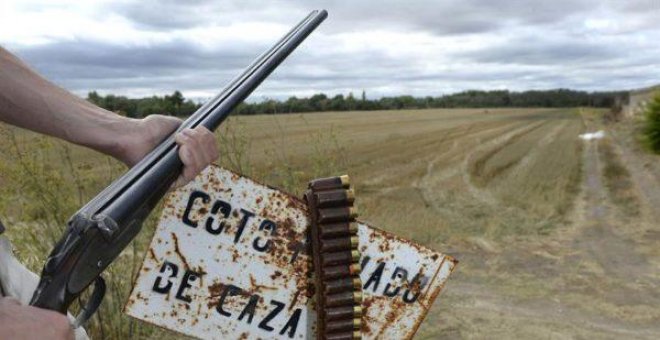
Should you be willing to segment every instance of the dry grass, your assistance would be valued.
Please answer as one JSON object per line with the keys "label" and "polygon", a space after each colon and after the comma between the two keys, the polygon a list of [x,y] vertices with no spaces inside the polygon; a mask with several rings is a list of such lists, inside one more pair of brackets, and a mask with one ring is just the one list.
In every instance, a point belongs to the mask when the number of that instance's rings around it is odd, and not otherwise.
{"label": "dry grass", "polygon": [[[420,338],[457,337],[516,334],[533,339],[543,327],[522,317],[529,311],[510,301],[505,305],[461,309],[467,296],[477,304],[492,298],[549,299],[556,291],[558,270],[570,271],[572,267],[557,269],[555,265],[568,249],[562,255],[540,241],[567,229],[581,185],[583,146],[576,136],[584,130],[583,119],[576,109],[458,109],[453,110],[432,110],[351,112],[274,116],[268,115],[231,117],[217,135],[222,151],[221,164],[270,184],[300,195],[308,180],[320,176],[349,173],[355,183],[361,218],[374,224],[460,258],[462,264],[448,287],[449,294],[441,297],[420,331]],[[9,226],[9,236],[15,241],[21,257],[33,269],[38,269],[65,219],[85,201],[117,175],[120,165],[107,158],[75,146],[68,146],[11,128],[21,153],[31,161],[26,164],[35,174],[27,176],[20,162],[13,161],[18,151],[11,148],[3,156],[7,169],[3,168],[0,211]],[[92,333],[98,337],[165,337],[168,333],[119,315],[120,305],[128,295],[129,267],[134,273],[153,229],[154,221],[149,221],[136,241],[110,269],[111,292],[99,319],[92,326]],[[553,324],[551,328],[579,336],[600,335],[571,326]],[[515,315],[507,319],[503,313]],[[573,293],[591,297],[588,293]],[[53,203],[57,197],[66,198]]]}
{"label": "dry grass", "polygon": [[602,139],[599,144],[599,150],[603,163],[603,175],[605,180],[605,184],[610,193],[610,197],[614,204],[620,207],[627,216],[638,216],[640,213],[640,203],[636,194],[630,173],[624,165],[615,150],[610,139]]}

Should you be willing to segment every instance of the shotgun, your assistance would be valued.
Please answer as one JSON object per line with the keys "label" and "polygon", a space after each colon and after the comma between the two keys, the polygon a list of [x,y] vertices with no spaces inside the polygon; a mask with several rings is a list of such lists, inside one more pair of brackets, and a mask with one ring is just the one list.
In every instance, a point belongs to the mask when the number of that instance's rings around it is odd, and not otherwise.
{"label": "shotgun", "polygon": [[101,275],[107,266],[120,254],[139,232],[144,221],[181,173],[183,165],[178,155],[178,149],[173,136],[182,129],[203,126],[213,131],[226,119],[230,112],[246,98],[327,16],[327,11],[313,11],[278,42],[254,61],[242,74],[232,80],[221,93],[201,107],[181,124],[177,130],[167,137],[138,163],[111,184],[74,214],[69,220],[63,236],[56,244],[45,263],[38,286],[30,303],[33,306],[65,313],[73,302],[94,282],[93,291],[75,319],[73,326],[78,327],[86,322],[99,307],[105,293],[105,283]]}

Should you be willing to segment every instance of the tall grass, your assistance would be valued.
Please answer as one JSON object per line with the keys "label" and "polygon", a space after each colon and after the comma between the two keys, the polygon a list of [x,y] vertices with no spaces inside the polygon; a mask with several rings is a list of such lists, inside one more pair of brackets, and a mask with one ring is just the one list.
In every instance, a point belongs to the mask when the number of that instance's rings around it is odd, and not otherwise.
{"label": "tall grass", "polygon": [[645,141],[649,148],[654,152],[660,154],[660,92],[657,92],[648,106],[646,110],[645,124],[643,130]]}
{"label": "tall grass", "polygon": [[[8,228],[6,234],[13,243],[19,260],[34,272],[40,272],[47,256],[65,228],[67,219],[84,204],[125,170],[124,166],[116,160],[64,142],[10,127],[1,127],[0,139],[5,145],[0,151],[0,217]],[[282,139],[272,143],[274,157],[268,167],[256,167],[248,151],[252,142],[245,130],[244,123],[233,120],[230,124],[226,124],[217,135],[221,156],[219,163],[223,166],[293,192],[301,191],[308,180],[315,177],[334,174],[343,166],[342,149],[337,136],[332,129],[310,133],[306,145],[312,157],[312,167],[303,168],[290,162],[286,134],[282,133]],[[157,327],[124,316],[121,311],[130,291],[161,212],[159,206],[145,222],[142,231],[103,274],[108,286],[105,298],[99,310],[86,328],[91,337],[97,339],[153,338],[167,339],[176,335]]]}

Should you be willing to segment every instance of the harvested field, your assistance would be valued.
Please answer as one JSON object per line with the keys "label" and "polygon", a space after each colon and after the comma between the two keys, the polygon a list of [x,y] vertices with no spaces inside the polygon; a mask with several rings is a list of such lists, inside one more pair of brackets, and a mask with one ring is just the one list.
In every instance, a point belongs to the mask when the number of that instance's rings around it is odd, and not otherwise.
{"label": "harvested field", "polygon": [[[348,172],[354,180],[361,219],[454,256],[461,262],[418,333],[420,339],[455,338],[660,338],[660,228],[657,223],[660,190],[659,157],[643,154],[630,136],[634,127],[626,125],[602,126],[601,112],[577,109],[454,109],[438,110],[386,111],[232,117],[217,136],[223,152],[221,163],[267,183],[300,194],[310,178]],[[56,233],[53,227],[118,174],[118,164],[83,148],[71,147],[10,128],[2,137],[10,146],[13,137],[24,157],[17,163],[13,147],[3,154],[5,163],[2,175],[2,219],[10,221],[9,235],[17,244],[21,258],[37,270]],[[102,313],[107,329],[93,325],[93,335],[160,337],[170,335],[117,314],[131,279],[126,273],[143,255],[153,221],[110,273],[113,292]],[[605,129],[606,139],[584,142],[577,137],[581,132]],[[37,237],[33,232],[35,225],[49,232]],[[46,182],[54,190],[34,185],[34,181]],[[48,215],[49,204],[57,205],[58,212]],[[35,240],[47,240],[36,247]],[[26,180],[25,169],[31,170]]]}

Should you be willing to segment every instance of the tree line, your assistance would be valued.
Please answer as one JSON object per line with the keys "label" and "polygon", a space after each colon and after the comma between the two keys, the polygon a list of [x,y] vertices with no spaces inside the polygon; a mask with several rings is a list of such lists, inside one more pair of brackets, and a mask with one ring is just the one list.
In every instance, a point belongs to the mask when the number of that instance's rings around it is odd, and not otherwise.
{"label": "tree line", "polygon": [[[351,93],[345,96],[341,94],[330,97],[322,93],[303,98],[292,96],[285,100],[268,99],[260,102],[239,104],[234,114],[274,114],[312,112],[386,110],[437,108],[479,108],[502,107],[571,107],[584,106],[609,108],[615,105],[617,97],[624,96],[624,92],[589,92],[564,89],[554,89],[552,90],[534,90],[519,92],[504,90],[495,90],[489,91],[471,90],[435,97],[414,97],[408,95],[367,99],[364,90],[358,98]],[[94,91],[89,93],[87,99],[98,106],[130,117],[139,118],[155,113],[179,116],[188,116],[201,106],[190,99],[185,99],[181,92],[177,91],[170,95],[134,99],[110,94],[103,96]]]}

